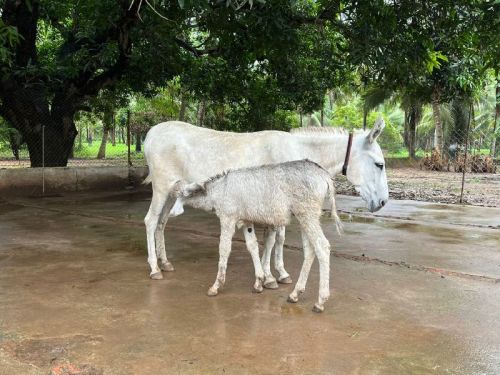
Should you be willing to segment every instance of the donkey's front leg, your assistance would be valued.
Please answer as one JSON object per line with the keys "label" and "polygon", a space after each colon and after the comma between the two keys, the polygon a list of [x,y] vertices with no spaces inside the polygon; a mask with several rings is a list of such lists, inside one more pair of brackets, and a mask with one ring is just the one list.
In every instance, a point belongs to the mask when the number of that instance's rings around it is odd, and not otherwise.
{"label": "donkey's front leg", "polygon": [[260,293],[264,290],[262,285],[264,278],[264,272],[262,266],[260,262],[259,255],[258,243],[253,224],[249,224],[244,226],[243,231],[246,243],[247,249],[251,255],[254,266],[256,280],[254,284],[254,292]]}
{"label": "donkey's front leg", "polygon": [[275,244],[276,234],[276,230],[272,227],[266,227],[264,233],[264,248],[261,262],[264,274],[264,287],[270,289],[278,289],[278,284],[271,272],[271,255],[273,248]]}
{"label": "donkey's front leg", "polygon": [[285,226],[280,226],[282,227],[277,227],[276,232],[275,256],[275,270],[279,273],[278,282],[284,284],[291,284],[292,280],[290,276],[284,267],[283,251],[285,236]]}
{"label": "donkey's front leg", "polygon": [[236,222],[232,220],[224,219],[221,218],[220,222],[221,224],[221,231],[219,249],[219,255],[218,272],[217,277],[213,286],[209,289],[207,294],[210,296],[216,296],[218,293],[220,288],[224,285],[225,281],[226,272],[228,259],[231,251],[231,245],[233,234],[234,236]]}

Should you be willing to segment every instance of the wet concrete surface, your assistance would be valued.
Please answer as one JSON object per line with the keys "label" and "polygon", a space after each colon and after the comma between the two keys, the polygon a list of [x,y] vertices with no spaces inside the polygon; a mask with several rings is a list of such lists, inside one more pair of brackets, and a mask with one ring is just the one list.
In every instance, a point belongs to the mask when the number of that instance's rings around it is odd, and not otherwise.
{"label": "wet concrete surface", "polygon": [[[32,374],[71,373],[70,369],[85,374],[247,374],[263,373],[352,374],[500,374],[500,249],[499,210],[419,203],[408,201],[393,201],[375,217],[361,210],[362,201],[351,197],[338,197],[338,206],[343,212],[345,234],[341,237],[335,234],[332,222],[325,217],[323,227],[333,246],[331,281],[332,296],[323,314],[314,314],[311,309],[317,297],[318,279],[317,262],[313,267],[306,292],[296,305],[287,303],[286,298],[294,285],[280,285],[279,290],[266,290],[261,294],[252,293],[253,267],[239,235],[233,243],[226,284],[222,293],[213,299],[205,293],[214,280],[217,268],[218,220],[213,215],[193,210],[168,222],[166,234],[168,256],[177,269],[160,281],[149,281],[143,222],[151,193],[138,191],[103,194],[76,194],[44,199],[12,199],[0,203],[0,374]],[[302,259],[297,225],[292,223],[287,233],[284,263],[294,279],[298,276]]]}

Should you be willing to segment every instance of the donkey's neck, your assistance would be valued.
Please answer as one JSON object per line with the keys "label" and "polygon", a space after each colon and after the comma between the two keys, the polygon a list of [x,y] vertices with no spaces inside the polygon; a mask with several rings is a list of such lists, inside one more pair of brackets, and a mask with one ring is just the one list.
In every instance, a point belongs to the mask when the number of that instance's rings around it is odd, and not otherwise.
{"label": "donkey's neck", "polygon": [[326,169],[332,174],[335,175],[341,172],[345,159],[348,143],[348,134],[327,134],[323,133],[313,134],[301,134],[299,133],[295,135],[297,143],[298,143],[302,158],[307,158],[319,164]]}

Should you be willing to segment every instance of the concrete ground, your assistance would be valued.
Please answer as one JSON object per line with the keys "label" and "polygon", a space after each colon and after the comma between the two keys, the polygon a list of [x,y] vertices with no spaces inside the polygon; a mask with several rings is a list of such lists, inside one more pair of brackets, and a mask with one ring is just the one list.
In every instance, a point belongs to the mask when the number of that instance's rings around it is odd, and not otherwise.
{"label": "concrete ground", "polygon": [[[345,222],[345,234],[339,238],[330,219],[324,218],[324,230],[333,245],[331,279],[332,296],[322,315],[311,312],[318,293],[317,262],[313,266],[307,290],[296,305],[285,301],[294,285],[282,285],[276,290],[266,290],[261,294],[252,294],[253,266],[240,237],[234,240],[225,289],[219,296],[210,298],[205,293],[215,278],[217,266],[218,220],[213,215],[191,210],[168,222],[166,235],[168,256],[177,269],[158,282],[148,278],[143,220],[151,193],[142,191],[99,194],[72,194],[61,197],[0,200],[0,374],[265,374],[269,373],[342,374],[500,374],[500,209],[456,206],[408,201],[392,201],[374,216],[363,210],[360,198],[339,196],[338,204]],[[297,278],[302,259],[297,225],[293,224],[286,233],[285,264],[293,279]]]}

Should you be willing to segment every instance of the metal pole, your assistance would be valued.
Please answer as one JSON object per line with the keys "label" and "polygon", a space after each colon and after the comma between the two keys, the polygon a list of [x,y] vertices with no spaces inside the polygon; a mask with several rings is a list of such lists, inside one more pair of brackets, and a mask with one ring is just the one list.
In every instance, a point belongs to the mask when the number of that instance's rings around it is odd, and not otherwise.
{"label": "metal pole", "polygon": [[462,175],[462,183],[461,187],[460,204],[464,203],[463,202],[463,196],[465,180],[465,176],[467,159],[468,148],[469,138],[469,132],[471,119],[471,115],[473,108],[473,101],[471,101],[469,112],[467,127],[466,134],[466,141],[465,148],[464,163]]}
{"label": "metal pole", "polygon": [[130,110],[127,110],[127,120],[126,124],[127,128],[127,141],[128,159],[128,166],[130,167],[132,166],[131,157],[130,145],[131,141],[130,119]]}
{"label": "metal pole", "polygon": [[45,194],[45,173],[44,175],[45,161],[45,125],[43,125],[42,128],[42,196],[46,195]]}

